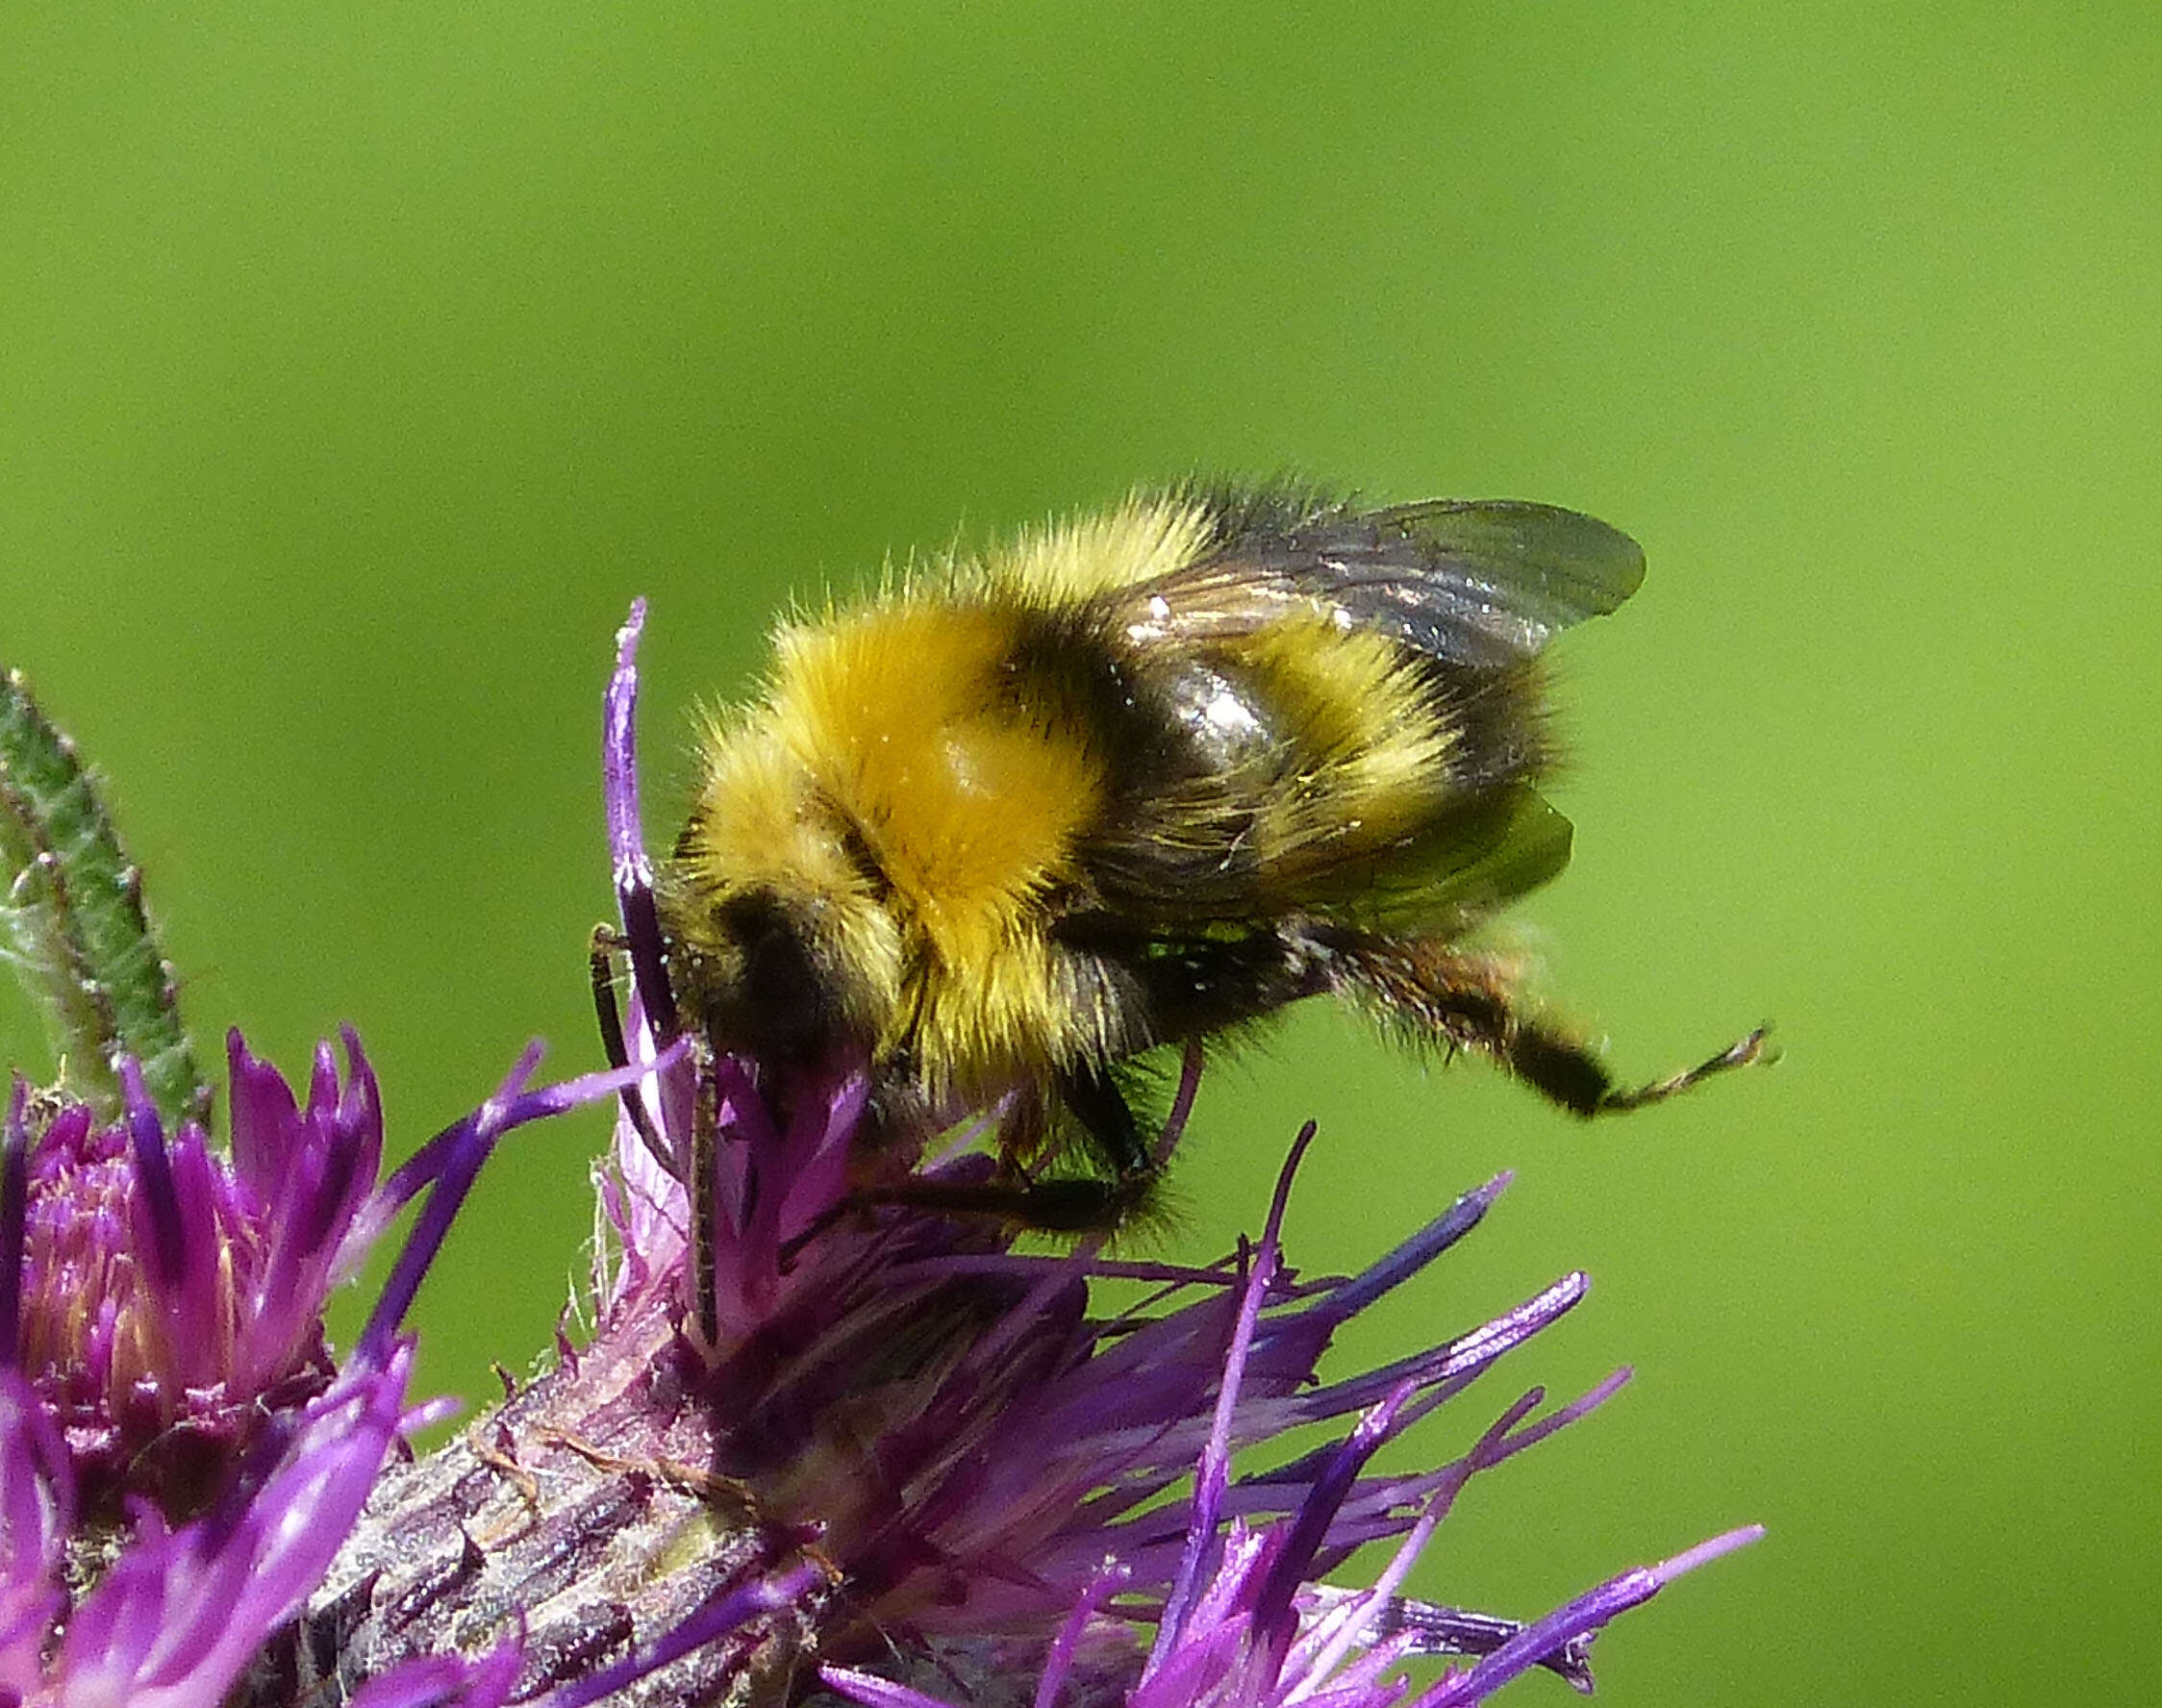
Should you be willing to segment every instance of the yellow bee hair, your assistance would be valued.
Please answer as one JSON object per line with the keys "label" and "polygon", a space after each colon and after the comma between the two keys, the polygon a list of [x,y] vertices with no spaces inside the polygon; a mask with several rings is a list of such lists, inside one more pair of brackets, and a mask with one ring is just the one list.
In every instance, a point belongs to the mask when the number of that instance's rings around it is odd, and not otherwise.
{"label": "yellow bee hair", "polygon": [[1116,1075],[1142,1051],[1222,1031],[1323,991],[1352,996],[1412,1034],[1482,1049],[1570,1107],[1592,1113],[1611,1090],[1595,1059],[1516,1016],[1505,977],[1456,947],[1477,920],[1566,862],[1570,829],[1534,788],[1550,761],[1539,655],[1553,631],[1626,598],[1642,567],[1633,543],[1593,519],[1537,505],[1444,503],[1368,512],[1306,491],[1187,488],[1138,495],[1107,513],[1041,529],[979,559],[955,558],[856,604],[783,624],[761,698],[711,721],[700,743],[701,784],[658,892],[673,979],[687,1013],[720,1044],[775,1063],[846,1049],[869,1063],[890,1118],[930,1119],[1003,1099],[1015,1168],[1049,1153],[1128,1181],[1147,1168]]}

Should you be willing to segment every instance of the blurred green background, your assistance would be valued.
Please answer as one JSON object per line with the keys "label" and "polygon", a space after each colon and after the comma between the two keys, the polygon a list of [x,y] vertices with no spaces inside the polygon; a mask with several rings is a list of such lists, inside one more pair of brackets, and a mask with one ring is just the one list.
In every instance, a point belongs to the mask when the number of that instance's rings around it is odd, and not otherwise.
{"label": "blurred green background", "polygon": [[[1297,1262],[1351,1266],[1497,1168],[1519,1180],[1479,1237],[1367,1325],[1351,1355],[1445,1336],[1576,1265],[1597,1277],[1590,1303],[1426,1439],[1431,1458],[1534,1378],[1567,1389],[1629,1360],[1640,1379],[1607,1413],[1474,1487],[1421,1568],[1424,1593],[1530,1614],[1609,1571],[1753,1519],[1772,1534],[1624,1621],[1600,1645],[1611,1702],[2151,1701],[2157,1524],[2155,665],[2162,615],[2162,14],[2149,5],[880,8],[519,5],[9,8],[0,25],[0,647],[104,768],[208,1042],[234,1021],[290,1069],[341,1018],[368,1040],[401,1152],[475,1101],[534,1033],[563,1072],[594,1065],[582,941],[606,907],[595,714],[613,630],[633,593],[651,595],[645,736],[663,822],[679,802],[691,707],[742,690],[790,592],[848,586],[889,554],[993,533],[1186,468],[1312,471],[1384,496],[1520,494],[1588,508],[1637,534],[1653,565],[1642,596],[1562,649],[1576,866],[1524,911],[1557,991],[1648,1075],[1775,1017],[1787,1060],[1672,1108],[1586,1130],[1475,1068],[1428,1074],[1320,1012],[1207,1089],[1183,1172],[1189,1255],[1253,1226],[1296,1120],[1322,1124],[1293,1215]],[[596,1118],[527,1131],[489,1172],[422,1301],[426,1381],[479,1395],[539,1350],[580,1267]],[[10,1002],[0,1042],[35,1065],[35,1028]]]}

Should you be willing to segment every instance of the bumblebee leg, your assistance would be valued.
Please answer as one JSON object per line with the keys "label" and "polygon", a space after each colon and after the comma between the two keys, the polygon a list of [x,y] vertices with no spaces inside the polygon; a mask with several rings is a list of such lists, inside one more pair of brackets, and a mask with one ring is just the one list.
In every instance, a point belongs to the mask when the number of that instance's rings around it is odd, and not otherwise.
{"label": "bumblebee leg", "polygon": [[1147,1205],[1158,1183],[1155,1169],[1114,1180],[1072,1178],[954,1186],[922,1179],[867,1191],[842,1207],[900,1206],[959,1217],[976,1217],[1005,1222],[1027,1231],[1055,1235],[1111,1234],[1127,1225]]}
{"label": "bumblebee leg", "polygon": [[[1057,1235],[1111,1234],[1132,1221],[1152,1200],[1162,1176],[1143,1129],[1113,1075],[1100,1068],[1083,1068],[1056,1073],[1048,1094],[1040,1092],[1020,1098],[1007,1112],[1000,1135],[1004,1164],[999,1177],[962,1183],[913,1176],[861,1189],[833,1214],[870,1207],[904,1207],[959,1217],[988,1218],[1030,1231]],[[1073,1122],[1099,1174],[1030,1179],[1019,1160],[1045,1150],[1045,1134],[1064,1122]]]}
{"label": "bumblebee leg", "polygon": [[628,946],[620,932],[603,922],[592,927],[589,947],[590,975],[600,1034],[609,1065],[615,1069],[630,1065],[616,984],[613,956]]}
{"label": "bumblebee leg", "polygon": [[1770,1026],[1762,1025],[1705,1062],[1633,1090],[1610,1089],[1596,1114],[1621,1112],[1661,1101],[1689,1090],[1706,1078],[1733,1068],[1774,1059],[1775,1051],[1770,1041]]}
{"label": "bumblebee leg", "polygon": [[1290,1002],[1329,990],[1328,952],[1320,936],[1303,924],[1254,926],[1236,936],[1169,936],[1097,914],[1065,917],[1054,928],[1054,939],[1064,957],[1061,972],[1081,992],[1104,992],[1102,1001],[1143,1017],[1145,1040],[1127,1040],[1127,1048],[1196,1038],[1270,1014]]}
{"label": "bumblebee leg", "polygon": [[[715,1185],[717,1164],[717,1087],[702,1060],[693,1078],[691,1152],[688,1179],[683,1180],[691,1212],[691,1262],[697,1280],[697,1317],[702,1344],[710,1350],[717,1342],[718,1324],[715,1261],[716,1241]],[[632,947],[629,939],[606,923],[595,925],[590,941],[590,975],[604,1050],[611,1067],[619,1068],[631,1065],[614,972],[614,956]],[[670,1177],[682,1177],[681,1162],[662,1141],[637,1086],[625,1086],[619,1093],[620,1103],[645,1149]]]}
{"label": "bumblebee leg", "polygon": [[710,1350],[718,1344],[716,1200],[719,1089],[709,1061],[701,1063],[694,1079],[691,1169],[685,1187],[690,1201],[691,1228],[691,1250],[699,1331],[703,1348]]}
{"label": "bumblebee leg", "polygon": [[1513,972],[1504,962],[1424,941],[1364,939],[1330,943],[1335,988],[1377,1010],[1385,1023],[1414,1039],[1440,1042],[1482,1054],[1563,1109],[1586,1118],[1636,1109],[1678,1094],[1717,1073],[1759,1060],[1766,1054],[1767,1032],[1761,1027],[1708,1061],[1643,1087],[1618,1088],[1596,1048],[1543,1018],[1521,1012]]}
{"label": "bumblebee leg", "polygon": [[1121,1177],[1146,1171],[1151,1166],[1150,1149],[1119,1087],[1101,1066],[1086,1066],[1058,1073],[1056,1081],[1059,1095],[1087,1133],[1091,1146],[1100,1161]]}

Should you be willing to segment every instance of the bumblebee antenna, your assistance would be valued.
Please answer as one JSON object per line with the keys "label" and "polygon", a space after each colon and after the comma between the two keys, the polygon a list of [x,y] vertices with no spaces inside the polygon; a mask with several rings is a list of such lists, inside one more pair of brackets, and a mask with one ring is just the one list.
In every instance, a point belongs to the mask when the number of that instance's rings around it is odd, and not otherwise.
{"label": "bumblebee antenna", "polygon": [[[609,1066],[618,1069],[631,1066],[614,969],[614,956],[629,947],[626,938],[605,923],[594,926],[590,944],[590,973],[599,1031]],[[663,1169],[672,1174],[677,1166],[653,1123],[639,1085],[627,1083],[618,1092],[621,1107],[648,1153]]]}

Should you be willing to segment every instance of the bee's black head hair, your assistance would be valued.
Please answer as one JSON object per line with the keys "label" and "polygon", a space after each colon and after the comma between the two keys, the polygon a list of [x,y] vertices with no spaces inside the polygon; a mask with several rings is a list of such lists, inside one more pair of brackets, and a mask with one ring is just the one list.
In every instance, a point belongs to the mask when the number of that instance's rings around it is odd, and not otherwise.
{"label": "bee's black head hair", "polygon": [[700,989],[698,1006],[718,1041],[767,1062],[809,1062],[822,1056],[832,1036],[834,1020],[807,937],[789,908],[771,890],[754,889],[734,893],[714,906],[711,917],[715,937],[729,947],[723,956],[694,965],[690,973]]}

